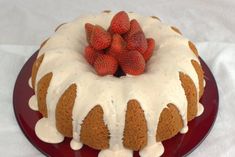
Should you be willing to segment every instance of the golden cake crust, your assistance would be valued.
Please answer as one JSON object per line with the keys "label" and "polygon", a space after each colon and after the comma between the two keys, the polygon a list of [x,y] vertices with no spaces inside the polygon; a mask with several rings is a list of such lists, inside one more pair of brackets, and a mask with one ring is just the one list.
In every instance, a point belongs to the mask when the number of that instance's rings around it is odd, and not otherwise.
{"label": "golden cake crust", "polygon": [[199,98],[201,98],[204,92],[204,70],[203,72],[202,68],[198,62],[194,60],[191,60],[191,62],[198,76],[199,84]]}
{"label": "golden cake crust", "polygon": [[42,42],[40,46],[39,50],[46,44],[49,39],[48,37],[47,39]]}
{"label": "golden cake crust", "polygon": [[125,119],[125,123],[123,139],[123,144],[125,147],[136,151],[141,149],[146,146],[147,142],[147,123],[144,114],[144,112],[141,107],[138,101],[136,100],[130,100],[127,105],[127,109]]}
{"label": "golden cake crust", "polygon": [[171,29],[178,33],[178,34],[182,35],[181,31],[177,28],[175,26],[171,26]]}
{"label": "golden cake crust", "polygon": [[188,105],[187,106],[187,117],[188,121],[191,121],[196,116],[198,108],[197,110],[197,91],[193,81],[192,80],[188,75],[181,72],[179,74],[181,82],[181,84],[185,92],[185,93],[187,100]]}
{"label": "golden cake crust", "polygon": [[67,23],[62,23],[56,27],[55,32],[62,26]]}
{"label": "golden cake crust", "polygon": [[47,109],[46,98],[47,92],[51,79],[53,75],[51,71],[50,73],[48,73],[42,77],[39,81],[37,85],[37,90],[38,90],[37,94],[38,106],[39,112],[44,116],[42,117],[46,117],[48,116],[47,113]]}
{"label": "golden cake crust", "polygon": [[110,13],[112,11],[110,10],[104,10],[101,12],[106,13]]}
{"label": "golden cake crust", "polygon": [[156,19],[160,21],[162,20],[158,17],[156,16],[151,16],[151,18]]}
{"label": "golden cake crust", "polygon": [[72,126],[72,112],[76,96],[77,92],[77,88],[76,84],[73,84],[68,87],[60,98],[57,104],[56,109],[56,126],[58,131],[66,137],[71,137],[73,136],[72,131],[73,127]]}
{"label": "golden cake crust", "polygon": [[199,54],[197,49],[195,45],[190,41],[188,41],[188,44],[190,48],[197,57],[199,57]]}
{"label": "golden cake crust", "polygon": [[103,110],[101,106],[100,105],[96,105],[88,114],[83,121],[82,125],[81,126],[80,137],[80,141],[85,144],[95,149],[101,150],[99,149],[105,149],[109,147],[109,133],[108,129],[103,120]]}
{"label": "golden cake crust", "polygon": [[176,135],[183,127],[183,121],[180,114],[178,109],[177,108],[174,104],[169,104],[168,103],[167,108],[164,108],[160,116],[158,125],[156,133],[156,140],[157,142],[166,140]]}
{"label": "golden cake crust", "polygon": [[32,70],[31,78],[33,79],[31,79],[32,83],[31,81],[33,89],[35,90],[35,85],[37,73],[40,66],[43,60],[44,56],[44,54],[42,55],[36,59],[36,60],[33,65]]}

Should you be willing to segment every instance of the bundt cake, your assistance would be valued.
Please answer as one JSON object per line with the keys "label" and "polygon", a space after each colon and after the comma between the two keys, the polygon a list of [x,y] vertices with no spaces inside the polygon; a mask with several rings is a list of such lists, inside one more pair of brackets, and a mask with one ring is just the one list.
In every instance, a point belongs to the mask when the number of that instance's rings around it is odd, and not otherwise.
{"label": "bundt cake", "polygon": [[110,75],[101,76],[97,74],[93,67],[88,63],[84,57],[84,49],[87,45],[86,34],[83,26],[87,23],[92,23],[101,26],[107,30],[111,21],[115,14],[109,11],[105,11],[97,15],[81,17],[73,21],[60,25],[52,36],[42,43],[36,60],[33,65],[31,77],[29,83],[36,94],[29,99],[29,106],[34,110],[38,110],[43,116],[36,124],[35,128],[35,132],[38,138],[45,142],[52,143],[59,143],[63,141],[64,137],[71,137],[71,143],[70,144],[72,149],[77,150],[81,148],[84,143],[92,148],[100,150],[99,157],[133,157],[133,151],[139,151],[140,157],[154,157],[159,156],[164,152],[164,148],[161,142],[171,138],[179,133],[186,133],[188,129],[187,123],[203,112],[203,106],[198,102],[204,91],[204,74],[200,64],[198,52],[194,44],[190,41],[182,36],[182,33],[175,27],[164,24],[155,16],[146,17],[133,13],[127,13],[130,19],[136,19],[139,23],[146,37],[150,37],[155,40],[156,46],[154,47],[152,56],[146,63],[146,67],[143,74],[139,75],[132,75],[128,74],[117,77]]}

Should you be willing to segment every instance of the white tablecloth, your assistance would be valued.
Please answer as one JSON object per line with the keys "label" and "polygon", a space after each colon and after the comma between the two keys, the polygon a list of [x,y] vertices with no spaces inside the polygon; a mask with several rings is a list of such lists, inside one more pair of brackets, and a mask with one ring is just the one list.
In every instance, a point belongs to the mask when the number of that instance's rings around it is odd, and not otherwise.
{"label": "white tablecloth", "polygon": [[76,0],[64,1],[60,0],[40,1],[22,0],[6,1],[0,0],[0,65],[1,69],[0,76],[0,154],[7,156],[20,156],[24,157],[39,156],[43,156],[38,150],[31,145],[21,131],[15,119],[12,104],[12,96],[14,84],[17,76],[23,65],[26,61],[38,47],[41,41],[50,36],[56,26],[63,22],[71,20],[77,16],[98,12],[105,9],[134,11],[146,15],[157,15],[165,22],[179,27],[185,36],[196,42],[201,55],[212,71],[217,81],[219,90],[220,100],[219,113],[215,124],[211,132],[202,144],[190,155],[191,157],[224,156],[234,156],[235,152],[235,128],[234,124],[235,118],[235,104],[233,99],[235,95],[235,42],[235,10],[235,1],[231,0],[225,0],[221,1],[217,0],[209,1],[200,0],[196,1],[184,0],[175,0],[171,1],[159,0],[148,0],[111,1],[98,0],[100,1]]}

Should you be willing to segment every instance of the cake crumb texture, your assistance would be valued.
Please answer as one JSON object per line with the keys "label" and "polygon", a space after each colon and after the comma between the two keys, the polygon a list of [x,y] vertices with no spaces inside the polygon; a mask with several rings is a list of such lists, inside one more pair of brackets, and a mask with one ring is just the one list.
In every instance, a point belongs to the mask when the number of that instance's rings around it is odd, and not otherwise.
{"label": "cake crumb texture", "polygon": [[125,123],[123,139],[123,144],[125,147],[136,151],[141,149],[145,147],[147,143],[147,123],[144,114],[144,112],[141,107],[138,101],[136,100],[130,100],[127,105],[127,109],[125,117]]}
{"label": "cake crumb texture", "polygon": [[159,121],[156,134],[156,140],[157,142],[166,140],[176,135],[183,127],[183,121],[179,112],[179,111],[175,105],[170,103],[171,104],[168,104],[166,108],[164,108],[160,115]]}
{"label": "cake crumb texture", "polygon": [[32,84],[32,86],[35,91],[35,85],[37,73],[40,66],[43,60],[44,56],[44,54],[42,55],[36,59],[36,60],[33,65],[32,70],[32,75],[31,73],[32,80],[31,78]]}
{"label": "cake crumb texture", "polygon": [[199,98],[201,98],[204,92],[204,82],[203,84],[204,80],[204,70],[203,72],[202,68],[198,62],[194,60],[191,60],[191,62],[198,76],[199,84]]}
{"label": "cake crumb texture", "polygon": [[177,28],[173,26],[171,26],[171,29],[178,33],[178,34],[182,35],[181,31]]}
{"label": "cake crumb texture", "polygon": [[197,57],[199,57],[199,54],[197,49],[195,45],[190,41],[188,41],[188,44],[190,48]]}
{"label": "cake crumb texture", "polygon": [[51,79],[53,75],[51,71],[50,73],[48,73],[41,78],[38,83],[37,90],[38,90],[37,93],[38,107],[39,111],[43,116],[47,118],[48,115],[47,111],[47,107],[46,100],[47,92]]}
{"label": "cake crumb texture", "polygon": [[162,20],[158,17],[156,16],[151,16],[151,18],[156,19],[160,21]]}
{"label": "cake crumb texture", "polygon": [[181,72],[180,71],[179,75],[181,82],[181,84],[185,92],[185,93],[187,100],[187,117],[188,121],[190,121],[195,118],[198,109],[197,108],[197,93],[195,85],[191,78],[186,74],[185,74]]}
{"label": "cake crumb texture", "polygon": [[88,114],[85,118],[81,126],[80,137],[80,141],[85,144],[95,149],[101,150],[99,149],[105,149],[109,147],[109,133],[108,129],[103,120],[103,110],[101,106],[100,105],[96,105]]}
{"label": "cake crumb texture", "polygon": [[56,111],[56,126],[58,131],[62,134],[67,137],[71,137],[73,136],[72,132],[73,128],[72,123],[72,113],[75,100],[77,91],[77,87],[76,84],[73,84],[68,87],[60,98],[57,104]]}

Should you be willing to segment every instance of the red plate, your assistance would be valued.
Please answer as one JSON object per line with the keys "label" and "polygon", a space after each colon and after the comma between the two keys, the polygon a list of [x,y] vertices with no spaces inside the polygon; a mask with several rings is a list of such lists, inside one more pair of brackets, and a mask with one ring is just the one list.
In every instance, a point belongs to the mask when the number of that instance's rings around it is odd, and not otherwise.
{"label": "red plate", "polygon": [[[99,151],[93,149],[85,145],[81,150],[74,151],[69,147],[70,139],[65,139],[65,141],[59,144],[51,144],[45,143],[38,139],[35,133],[34,129],[36,122],[42,117],[39,113],[34,111],[29,108],[28,103],[29,98],[34,94],[33,90],[29,87],[28,83],[31,73],[32,66],[37,56],[37,51],[25,64],[22,69],[18,76],[15,85],[13,97],[13,104],[16,118],[20,127],[25,135],[32,144],[40,151],[44,154],[48,156],[59,157],[97,157]],[[214,78],[211,72],[205,63],[201,60],[202,67],[205,72],[206,86],[204,94],[200,102],[204,105],[204,113],[189,123],[189,129],[188,133],[184,134],[179,134],[172,138],[168,140],[163,142],[165,150],[163,157],[175,156],[173,157],[183,156],[188,154],[200,144],[205,138],[209,132],[213,125],[217,115],[218,107],[218,92],[216,83]],[[134,157],[139,157],[138,152],[134,152]]]}

